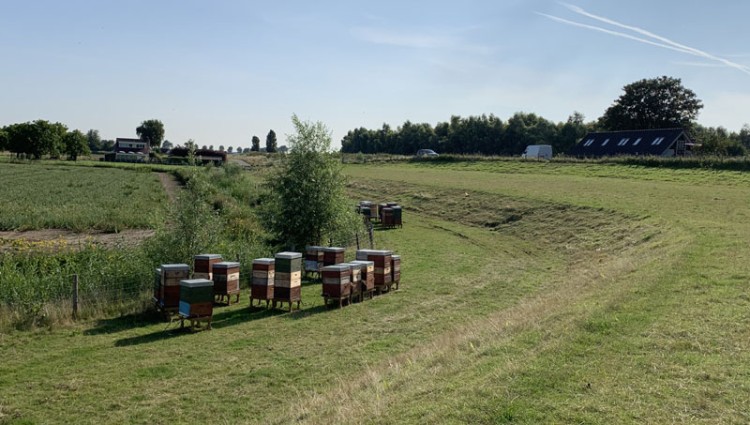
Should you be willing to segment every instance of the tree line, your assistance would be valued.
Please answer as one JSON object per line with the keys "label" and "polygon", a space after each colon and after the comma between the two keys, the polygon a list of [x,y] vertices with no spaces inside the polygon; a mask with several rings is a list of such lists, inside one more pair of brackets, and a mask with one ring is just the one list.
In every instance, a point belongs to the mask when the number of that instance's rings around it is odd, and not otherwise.
{"label": "tree line", "polygon": [[0,151],[5,150],[15,153],[17,158],[24,157],[38,159],[45,155],[55,159],[65,155],[70,159],[75,160],[78,156],[91,154],[87,137],[79,130],[69,130],[67,126],[58,122],[54,123],[44,120],[37,120],[32,122],[10,124],[0,129]]}
{"label": "tree line", "polygon": [[466,117],[452,116],[448,122],[440,122],[433,127],[427,123],[413,123],[409,121],[394,129],[386,123],[379,129],[359,128],[348,132],[342,140],[342,153],[382,153],[412,155],[419,149],[432,149],[441,153],[497,155],[508,156],[521,154],[527,145],[540,144],[552,145],[554,152],[565,153],[585,136],[586,132],[668,128],[684,128],[700,146],[699,153],[737,156],[745,155],[750,145],[750,126],[746,125],[738,132],[730,132],[722,127],[705,127],[694,122],[703,104],[693,91],[683,86],[680,79],[666,76],[640,80],[623,87],[623,93],[604,113],[599,119],[586,123],[582,114],[576,111],[564,122],[555,123],[533,113],[518,112],[505,121],[493,115],[472,116]]}

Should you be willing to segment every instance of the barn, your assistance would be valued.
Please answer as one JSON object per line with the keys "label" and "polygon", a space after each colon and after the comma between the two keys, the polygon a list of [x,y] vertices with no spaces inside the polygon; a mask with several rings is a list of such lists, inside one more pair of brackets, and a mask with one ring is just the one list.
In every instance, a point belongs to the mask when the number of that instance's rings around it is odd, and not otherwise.
{"label": "barn", "polygon": [[643,156],[662,156],[669,157],[689,155],[694,144],[685,130],[678,128],[664,129],[634,130],[604,132],[590,132],[577,143],[569,152],[570,156],[583,157],[595,157],[624,155]]}

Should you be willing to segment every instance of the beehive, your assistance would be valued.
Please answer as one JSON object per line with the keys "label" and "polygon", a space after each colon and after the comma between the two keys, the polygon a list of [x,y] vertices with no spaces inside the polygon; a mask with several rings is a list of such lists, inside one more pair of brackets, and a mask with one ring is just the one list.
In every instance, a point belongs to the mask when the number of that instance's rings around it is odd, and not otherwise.
{"label": "beehive", "polygon": [[189,278],[189,266],[186,264],[164,264],[157,270],[161,270],[160,283],[156,300],[159,307],[169,309],[179,307],[180,285],[181,280]]}
{"label": "beehive", "polygon": [[234,294],[239,302],[240,286],[240,263],[236,262],[220,262],[213,264],[213,270],[214,292],[215,297],[221,297],[220,300],[226,297],[228,305],[230,302],[230,297]]}
{"label": "beehive", "polygon": [[322,295],[327,303],[328,299],[338,300],[340,305],[342,299],[348,299],[351,294],[351,266],[344,264],[337,264],[335,265],[325,266],[322,270],[323,281],[322,286]]}
{"label": "beehive", "polygon": [[393,212],[393,218],[394,226],[397,226],[402,227],[402,207],[400,206],[394,206],[393,208],[392,206]]}
{"label": "beehive", "polygon": [[400,205],[396,202],[388,202],[386,203],[387,207],[393,208],[392,207]]}
{"label": "beehive", "polygon": [[275,272],[273,301],[289,302],[291,311],[291,303],[297,301],[299,306],[301,299],[301,282],[302,260],[302,254],[295,252],[283,252],[275,254]]}
{"label": "beehive", "polygon": [[357,300],[362,301],[363,288],[362,287],[362,266],[357,263],[350,262],[342,264],[350,267],[351,275],[351,287],[350,291],[352,300],[359,299]]}
{"label": "beehive", "polygon": [[378,204],[378,217],[381,222],[383,219],[383,211],[386,207],[387,209],[387,203],[382,203]]}
{"label": "beehive", "polygon": [[222,262],[222,256],[218,254],[200,254],[194,256],[193,279],[205,279],[212,280],[213,278],[212,272],[213,265],[217,263]]}
{"label": "beehive", "polygon": [[382,210],[382,214],[381,221],[383,226],[389,227],[393,227],[394,225],[394,221],[393,208],[389,207],[387,207]]}
{"label": "beehive", "polygon": [[214,296],[213,287],[213,281],[206,279],[185,279],[180,282],[179,303],[179,315],[185,318],[193,318],[208,317],[212,316]]}
{"label": "beehive", "polygon": [[322,248],[324,255],[324,261],[323,265],[326,266],[338,264],[345,262],[345,248],[335,247],[325,247]]}
{"label": "beehive", "polygon": [[252,270],[251,293],[250,300],[252,305],[253,299],[262,300],[272,300],[274,296],[275,264],[275,260],[272,258],[262,258],[253,260]]}
{"label": "beehive", "polygon": [[358,250],[356,256],[357,260],[365,260],[374,262],[374,275],[375,287],[380,292],[389,290],[392,281],[391,270],[391,261],[392,251],[386,250]]}
{"label": "beehive", "polygon": [[392,285],[396,285],[395,286],[397,290],[400,283],[400,275],[401,259],[400,255],[391,255],[391,275]]}
{"label": "beehive", "polygon": [[360,279],[360,283],[363,293],[367,293],[371,295],[375,288],[374,269],[374,262],[365,260],[356,260],[349,263],[355,265],[360,266],[361,274]]}
{"label": "beehive", "polygon": [[323,247],[319,246],[307,246],[305,256],[304,269],[306,272],[319,273],[321,268],[323,267],[324,260],[324,256]]}

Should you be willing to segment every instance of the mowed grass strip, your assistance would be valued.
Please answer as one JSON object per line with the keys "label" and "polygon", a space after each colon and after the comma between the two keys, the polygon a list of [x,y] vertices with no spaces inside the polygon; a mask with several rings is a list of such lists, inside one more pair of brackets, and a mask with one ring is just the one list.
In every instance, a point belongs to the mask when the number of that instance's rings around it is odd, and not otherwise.
{"label": "mowed grass strip", "polygon": [[135,171],[86,167],[66,167],[31,164],[16,164],[0,163],[0,179],[3,183],[0,187],[0,230],[67,229],[81,232],[90,230],[113,231],[128,228],[152,228],[165,219],[167,198],[156,174],[145,171]]}

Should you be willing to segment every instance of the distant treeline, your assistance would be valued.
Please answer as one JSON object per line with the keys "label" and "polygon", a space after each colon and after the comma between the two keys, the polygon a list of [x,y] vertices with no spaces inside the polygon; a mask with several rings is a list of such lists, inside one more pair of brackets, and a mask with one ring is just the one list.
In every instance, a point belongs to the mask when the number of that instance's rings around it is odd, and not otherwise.
{"label": "distant treeline", "polygon": [[532,113],[516,113],[506,122],[493,115],[472,116],[465,118],[458,116],[452,116],[449,122],[438,123],[434,128],[428,123],[416,124],[408,121],[394,130],[387,124],[383,124],[382,128],[373,130],[361,128],[350,131],[342,140],[342,153],[383,153],[413,155],[418,149],[432,149],[441,153],[499,155],[520,155],[528,144],[551,144],[555,152],[566,151],[585,135],[591,126],[583,122],[583,115],[575,113],[564,123],[555,123]]}
{"label": "distant treeline", "polygon": [[[427,123],[413,123],[409,121],[394,129],[386,123],[379,129],[360,128],[349,131],[342,141],[342,153],[351,153],[413,155],[420,149],[432,149],[442,154],[471,154],[513,156],[522,154],[528,144],[552,144],[555,154],[567,152],[590,131],[605,131],[597,120],[585,124],[583,115],[577,112],[571,115],[566,122],[555,123],[533,113],[518,112],[505,122],[494,115],[471,116],[467,117],[452,116],[449,122],[440,122],[434,127]],[[744,155],[750,146],[750,128],[746,125],[739,133],[726,131],[723,127],[712,128],[695,125],[689,131],[695,142],[704,144],[701,153],[734,156]]]}

